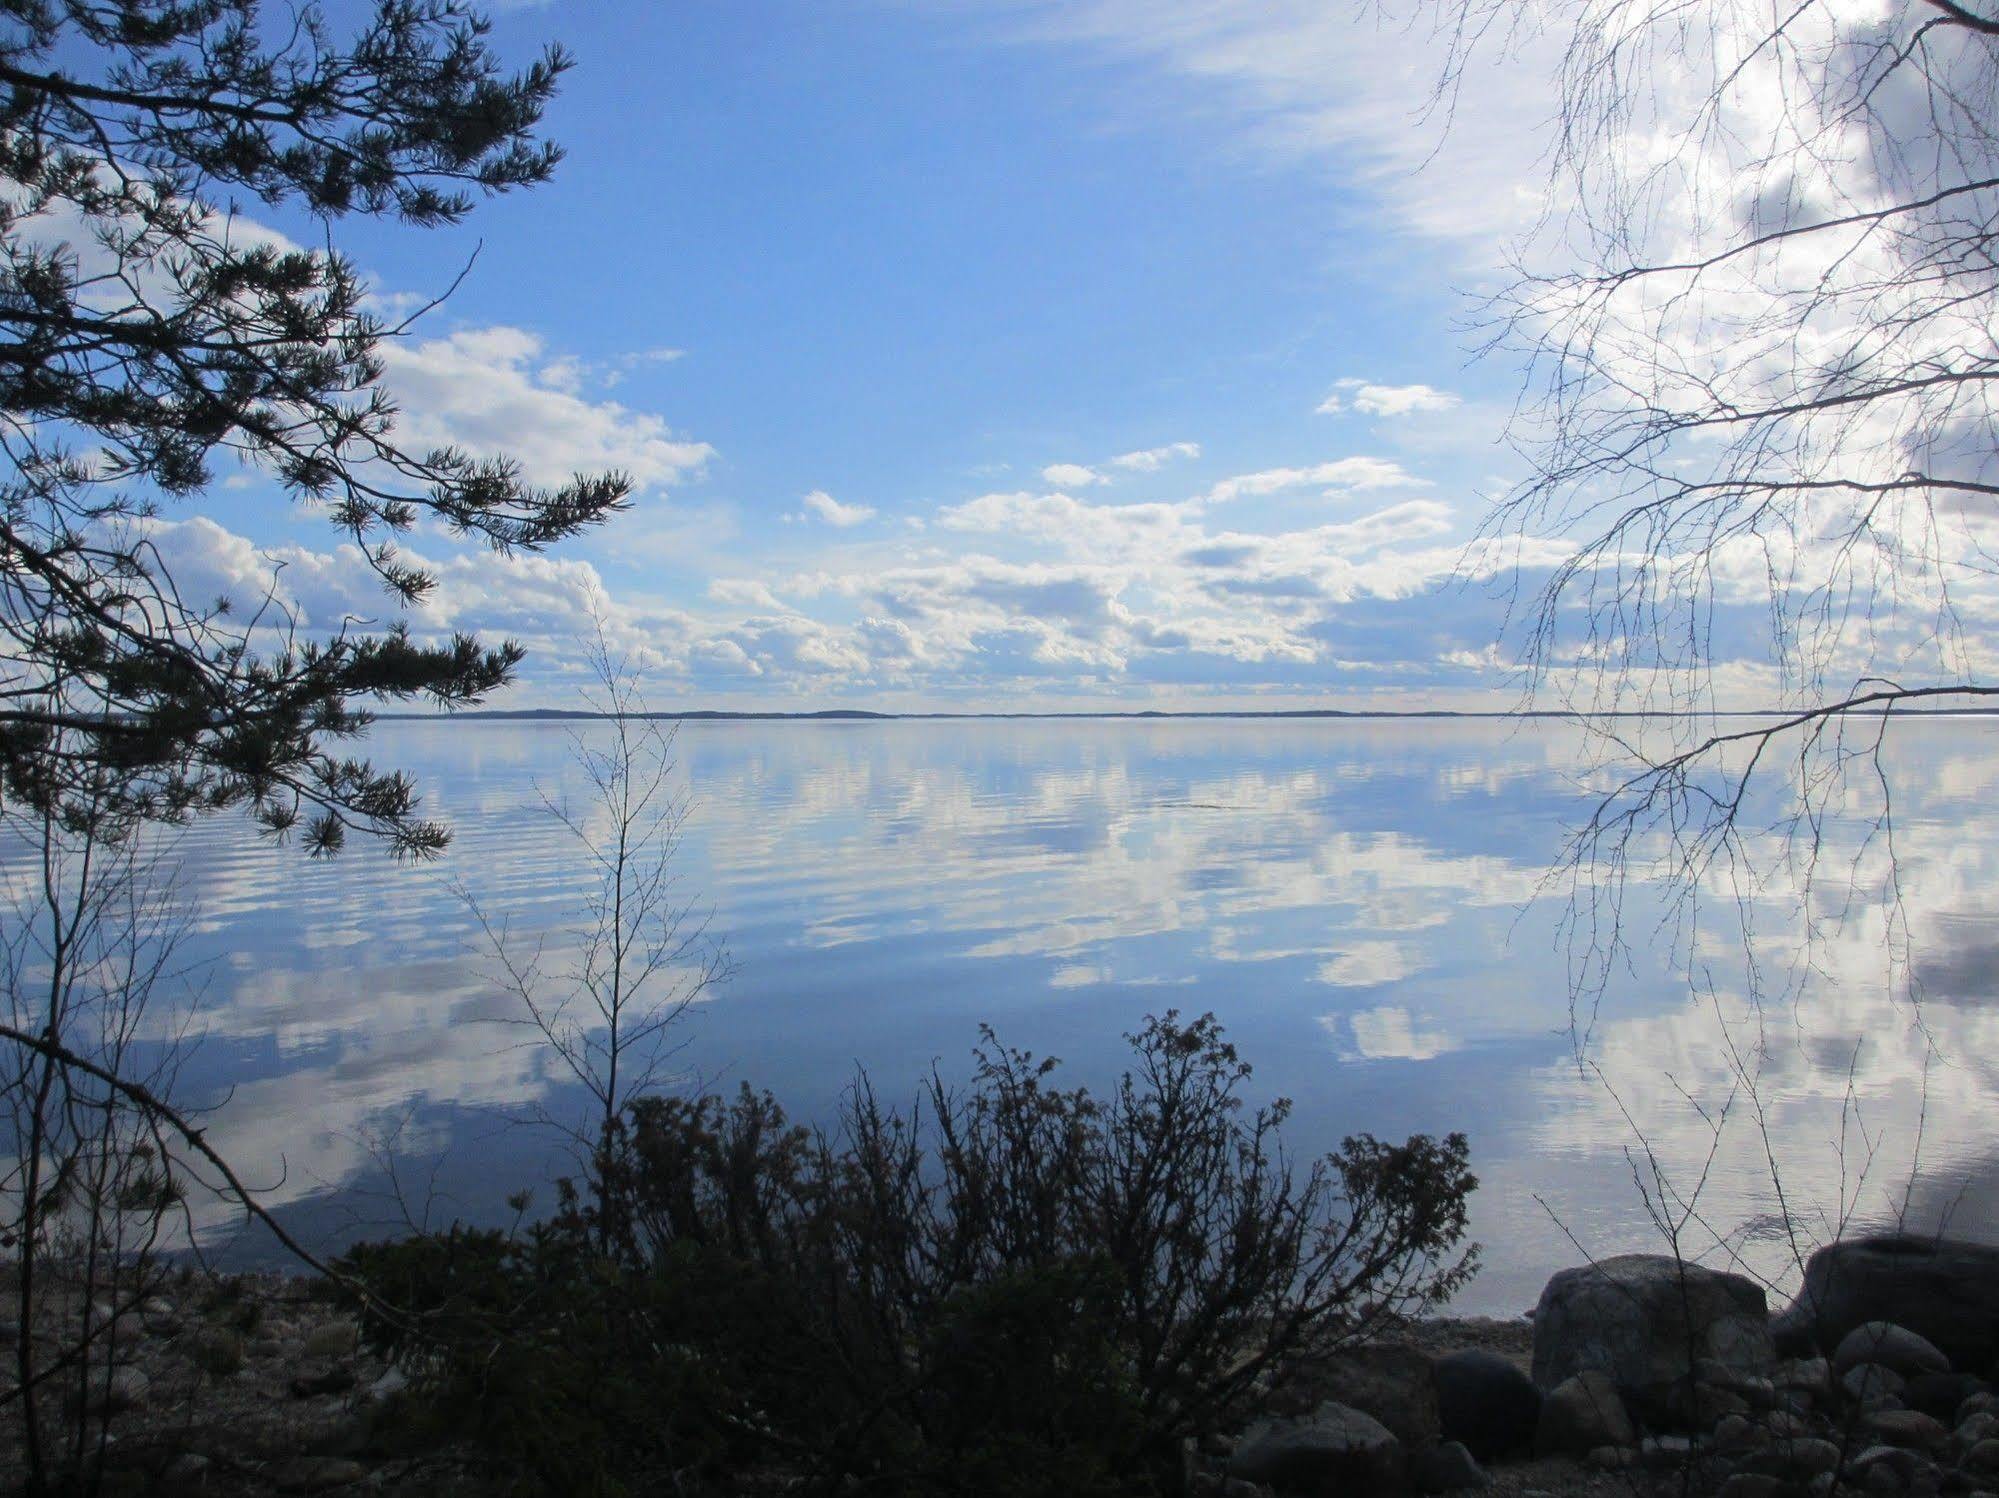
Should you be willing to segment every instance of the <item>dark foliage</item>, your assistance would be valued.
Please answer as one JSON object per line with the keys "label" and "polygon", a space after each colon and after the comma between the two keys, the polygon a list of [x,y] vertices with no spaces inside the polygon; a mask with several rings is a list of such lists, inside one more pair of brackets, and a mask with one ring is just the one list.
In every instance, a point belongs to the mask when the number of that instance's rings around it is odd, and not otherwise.
{"label": "dark foliage", "polygon": [[240,225],[218,202],[296,203],[322,218],[393,215],[418,227],[458,220],[474,198],[544,181],[558,155],[533,132],[569,60],[556,49],[514,74],[487,47],[487,20],[455,0],[378,0],[354,35],[339,38],[312,6],[268,13],[254,0],[7,0],[0,12],[0,286],[0,797],[62,810],[110,767],[125,819],[172,819],[244,802],[274,836],[301,826],[313,852],[335,851],[351,828],[387,835],[397,852],[422,856],[443,847],[444,830],[418,819],[412,782],[329,748],[365,728],[370,697],[469,703],[503,683],[521,656],[517,645],[417,644],[404,631],[300,641],[274,595],[246,606],[181,596],[152,537],[162,505],[203,490],[218,458],[252,460],[353,539],[396,600],[419,600],[433,581],[400,557],[393,540],[427,513],[498,548],[538,548],[607,516],[630,492],[624,476],[579,477],[556,491],[527,485],[512,462],[399,446],[378,347],[391,330],[367,309],[358,272],[336,251],[293,249]]}
{"label": "dark foliage", "polygon": [[1472,1178],[1462,1135],[1390,1146],[1362,1136],[1304,1170],[1292,1167],[1275,1138],[1287,1105],[1248,1111],[1238,1094],[1249,1073],[1211,1015],[1185,1024],[1169,1013],[1131,1037],[1136,1064],[1107,1099],[1052,1085],[1053,1064],[985,1039],[971,1085],[957,1092],[934,1078],[909,1113],[883,1107],[863,1076],[831,1133],[793,1126],[769,1094],[636,1101],[582,1193],[567,1189],[554,1217],[519,1234],[454,1232],[357,1250],[349,1265],[397,1315],[368,1314],[369,1336],[424,1372],[446,1427],[473,1430],[523,1490],[569,1490],[584,1469],[597,1487],[725,1484],[747,1466],[784,1468],[820,1489],[907,1493],[1148,1493],[1174,1468],[1179,1438],[1243,1422],[1272,1380],[1398,1316],[1435,1307],[1470,1275],[1476,1250],[1460,1251]]}

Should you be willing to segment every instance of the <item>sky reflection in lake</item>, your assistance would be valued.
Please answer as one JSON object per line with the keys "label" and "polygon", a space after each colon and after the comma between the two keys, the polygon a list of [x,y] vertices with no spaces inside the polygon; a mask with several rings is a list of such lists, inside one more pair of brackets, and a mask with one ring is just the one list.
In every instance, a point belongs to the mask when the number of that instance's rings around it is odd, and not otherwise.
{"label": "sky reflection in lake", "polygon": [[[1657,1245],[1633,1178],[1650,1178],[1636,1129],[1682,1190],[1714,1159],[1686,1232],[1690,1249],[1741,1242],[1772,1202],[1764,1139],[1775,1141],[1792,1200],[1876,1217],[1904,1191],[1920,1123],[1919,1207],[1982,1233],[1989,1226],[1999,979],[1995,722],[1950,719],[1906,728],[1890,743],[1898,772],[1897,851],[1924,1006],[1894,999],[1877,846],[1821,902],[1810,982],[1747,1008],[1737,922],[1714,917],[1699,947],[1706,985],[1691,992],[1640,893],[1626,912],[1641,950],[1605,996],[1580,1067],[1572,1044],[1562,891],[1541,884],[1586,796],[1575,777],[1583,746],[1572,725],[1457,721],[703,723],[681,729],[680,771],[695,802],[681,863],[738,961],[738,977],[687,1024],[686,1066],[710,1082],[768,1085],[801,1116],[822,1116],[859,1064],[895,1093],[932,1064],[960,1071],[983,1020],[1007,1042],[1063,1057],[1075,1079],[1102,1082],[1120,1061],[1120,1036],[1149,1012],[1216,1010],[1256,1070],[1256,1089],[1295,1098],[1294,1142],[1316,1151],[1348,1132],[1468,1131],[1482,1184],[1474,1217],[1489,1266],[1460,1302],[1469,1310],[1519,1310],[1548,1270],[1581,1254]],[[576,794],[562,724],[470,722],[382,724],[369,752],[412,769],[457,838],[443,865],[398,869],[361,846],[327,864],[248,842],[234,825],[204,824],[184,844],[203,904],[197,955],[210,962],[203,1044],[183,1086],[221,1098],[211,1137],[312,1233],[343,1234],[384,1220],[376,1158],[388,1140],[413,1163],[441,1157],[434,1212],[494,1217],[507,1190],[551,1166],[542,1137],[504,1122],[527,1105],[574,1109],[546,1057],[525,1046],[480,959],[455,880],[525,933],[558,929],[574,908],[581,868],[536,793]],[[1762,942],[1793,959],[1801,948],[1782,877],[1748,900]],[[1750,1231],[1751,1259],[1780,1275],[1786,1250]],[[1833,832],[1829,856],[1852,863],[1858,828]],[[1737,1086],[1743,1070],[1760,1076],[1761,1115]]]}

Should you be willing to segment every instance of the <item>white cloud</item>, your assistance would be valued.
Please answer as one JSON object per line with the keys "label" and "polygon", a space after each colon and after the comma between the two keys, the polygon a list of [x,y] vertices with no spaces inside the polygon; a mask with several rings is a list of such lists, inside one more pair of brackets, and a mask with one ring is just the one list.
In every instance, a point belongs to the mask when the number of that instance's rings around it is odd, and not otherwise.
{"label": "white cloud", "polygon": [[1184,97],[1157,98],[1158,80],[1195,95],[1210,112],[1219,111],[1256,145],[1285,159],[1318,161],[1375,197],[1394,224],[1433,237],[1455,241],[1489,261],[1491,246],[1533,225],[1544,206],[1545,146],[1552,108],[1548,86],[1556,40],[1535,26],[1539,12],[1497,24],[1513,30],[1503,57],[1480,56],[1465,70],[1445,109],[1430,109],[1459,11],[1371,11],[1290,0],[986,0],[982,5],[1020,40],[1082,49],[1113,60],[1143,63],[1151,91],[1139,101],[1163,115],[1184,115]]}
{"label": "white cloud", "polygon": [[1341,414],[1350,409],[1365,414],[1392,418],[1417,413],[1441,412],[1457,407],[1461,401],[1456,394],[1424,384],[1386,385],[1350,378],[1337,381],[1334,391],[1317,407],[1318,414]]}
{"label": "white cloud", "polygon": [[784,612],[785,606],[765,583],[754,579],[719,578],[709,582],[707,596],[720,603],[749,607],[768,612]]}
{"label": "white cloud", "polygon": [[[1383,941],[1361,941],[1352,943],[1317,969],[1317,981],[1328,985],[1346,987],[1368,987],[1403,981],[1419,970],[1421,965],[1410,948],[1403,943]],[[1376,1010],[1377,1023],[1390,1011]],[[1408,1030],[1407,1015],[1402,1014],[1403,1032]],[[1355,1016],[1354,1024],[1358,1031],[1361,1017]]]}
{"label": "white cloud", "polygon": [[1358,1058],[1372,1060],[1429,1060],[1455,1048],[1449,1034],[1434,1027],[1421,1027],[1405,1007],[1397,1006],[1380,1006],[1352,1015],[1349,1020],[1355,1054]]}
{"label": "white cloud", "polygon": [[814,490],[804,496],[803,503],[808,511],[827,524],[842,529],[858,526],[875,517],[877,511],[870,506],[841,503],[823,490]]}
{"label": "white cloud", "polygon": [[386,385],[402,407],[399,439],[412,448],[459,446],[480,455],[506,455],[517,459],[530,482],[557,486],[575,475],[614,469],[629,474],[641,490],[665,488],[696,475],[714,454],[709,444],[677,437],[661,417],[608,401],[590,402],[577,393],[582,377],[574,362],[547,356],[541,338],[516,327],[494,326],[464,330],[439,339],[386,342],[383,348]]}
{"label": "white cloud", "polygon": [[1171,461],[1199,458],[1202,449],[1198,443],[1182,441],[1153,448],[1125,453],[1109,460],[1108,466],[1135,472],[1155,472]]}
{"label": "white cloud", "polygon": [[1112,483],[1112,476],[1106,469],[1132,473],[1153,473],[1176,460],[1197,458],[1201,452],[1200,444],[1192,442],[1176,442],[1153,448],[1134,451],[1115,456],[1096,466],[1065,462],[1052,464],[1041,469],[1041,477],[1047,482],[1062,488],[1074,489]]}
{"label": "white cloud", "polygon": [[1248,497],[1261,497],[1295,488],[1313,486],[1356,491],[1416,486],[1424,483],[1393,460],[1370,457],[1351,457],[1304,467],[1275,468],[1221,480],[1207,492],[1209,502],[1224,503]]}
{"label": "white cloud", "polygon": [[1090,467],[1072,463],[1056,463],[1041,469],[1041,477],[1051,484],[1069,488],[1084,487],[1108,482],[1103,476]]}

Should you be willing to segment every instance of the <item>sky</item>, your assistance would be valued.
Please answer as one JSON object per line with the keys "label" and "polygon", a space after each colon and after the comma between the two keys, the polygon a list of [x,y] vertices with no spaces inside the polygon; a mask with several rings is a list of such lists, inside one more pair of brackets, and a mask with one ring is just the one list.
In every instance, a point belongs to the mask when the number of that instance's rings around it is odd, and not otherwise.
{"label": "sky", "polygon": [[[1441,59],[1433,38],[1332,5],[1244,0],[829,0],[642,6],[547,0],[498,10],[494,44],[511,60],[558,39],[577,59],[545,126],[568,154],[549,186],[495,200],[446,231],[343,221],[333,233],[393,311],[460,287],[385,353],[405,437],[515,455],[536,480],[615,466],[636,479],[636,504],[604,528],[538,556],[503,559],[421,527],[407,546],[440,580],[409,621],[425,636],[465,628],[526,643],[529,664],[493,706],[576,706],[593,615],[642,668],[654,705],[679,708],[955,710],[1512,706],[1501,636],[1512,578],[1466,545],[1521,466],[1502,439],[1521,373],[1506,357],[1473,358],[1467,315],[1540,205],[1548,77],[1528,49],[1469,78],[1450,126],[1426,105]],[[256,597],[272,577],[311,629],[397,611],[331,527],[246,468],[171,517],[159,541],[184,588]],[[313,226],[266,213],[270,228],[315,243]]]}

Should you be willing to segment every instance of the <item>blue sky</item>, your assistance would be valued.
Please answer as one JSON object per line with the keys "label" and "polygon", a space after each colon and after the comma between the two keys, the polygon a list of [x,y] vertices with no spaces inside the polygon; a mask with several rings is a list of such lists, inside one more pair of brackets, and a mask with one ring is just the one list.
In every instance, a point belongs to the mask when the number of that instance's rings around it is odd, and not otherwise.
{"label": "blue sky", "polygon": [[[460,289],[389,353],[410,436],[516,453],[538,477],[618,465],[641,481],[634,511],[544,557],[505,562],[422,530],[409,543],[442,581],[412,622],[423,633],[465,627],[522,638],[533,655],[507,706],[569,703],[592,610],[643,663],[656,700],[690,706],[930,708],[1507,705],[1513,698],[1487,657],[1502,613],[1489,585],[1450,582],[1485,500],[1518,474],[1499,438],[1519,374],[1503,360],[1469,361],[1465,291],[1491,284],[1506,240],[1532,210],[1543,90],[1527,69],[1479,79],[1448,133],[1421,108],[1438,60],[1428,40],[1322,6],[1197,0],[619,6],[553,0],[501,10],[495,40],[514,58],[558,38],[578,59],[547,126],[570,154],[550,186],[488,203],[456,230],[342,223],[335,236],[395,309],[436,294],[478,252]],[[246,472],[231,475],[168,540],[179,565],[222,592],[254,592],[271,573],[313,628],[390,611],[336,534]],[[278,219],[270,227],[307,242],[312,226]]]}

